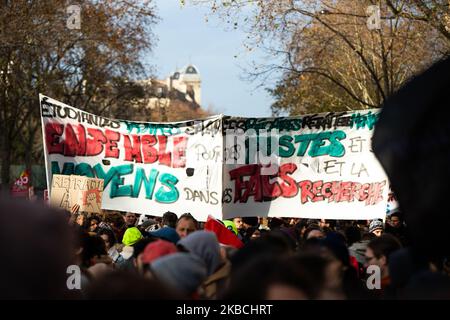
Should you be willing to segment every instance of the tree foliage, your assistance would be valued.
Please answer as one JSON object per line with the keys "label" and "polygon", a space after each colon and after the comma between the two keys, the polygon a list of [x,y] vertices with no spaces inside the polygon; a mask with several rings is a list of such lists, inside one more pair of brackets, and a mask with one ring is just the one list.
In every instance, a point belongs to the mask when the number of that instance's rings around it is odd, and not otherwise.
{"label": "tree foliage", "polygon": [[[272,107],[273,113],[287,112],[291,114],[299,114],[307,112],[331,111],[379,107],[391,95],[409,79],[432,63],[450,54],[450,38],[449,1],[445,0],[412,1],[408,0],[361,1],[349,0],[230,0],[199,0],[192,3],[210,5],[212,14],[218,14],[230,23],[240,25],[249,33],[247,46],[257,46],[272,54],[275,61],[281,59],[282,63],[265,62],[263,66],[256,67],[248,72],[251,79],[258,79],[263,82],[276,70],[281,75],[276,86],[268,89],[277,100]],[[369,16],[366,9],[371,5],[379,5],[381,13],[381,28],[373,30],[368,28],[367,23]]]}
{"label": "tree foliage", "polygon": [[[139,77],[148,76],[151,69],[142,62],[144,54],[151,51],[157,38],[151,33],[151,26],[158,21],[152,0],[120,0],[114,1],[104,0],[78,1],[56,0],[1,0],[0,5],[0,133],[0,147],[2,170],[2,184],[7,185],[9,181],[9,167],[12,161],[24,161],[29,165],[42,157],[38,93],[42,93],[90,112],[107,114],[113,116],[129,105],[138,103],[142,91],[132,82]],[[78,4],[81,9],[81,29],[68,29],[67,21],[70,16],[66,11],[68,6]]]}

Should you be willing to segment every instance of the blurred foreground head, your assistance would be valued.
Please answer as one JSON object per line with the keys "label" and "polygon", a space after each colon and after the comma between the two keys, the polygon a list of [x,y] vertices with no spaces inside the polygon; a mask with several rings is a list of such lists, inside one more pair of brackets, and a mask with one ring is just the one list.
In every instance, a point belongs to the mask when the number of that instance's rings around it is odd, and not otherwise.
{"label": "blurred foreground head", "polygon": [[68,266],[72,264],[72,243],[71,238],[73,234],[68,227],[68,221],[65,212],[55,210],[26,201],[18,199],[10,199],[0,196],[0,252],[2,252],[2,262],[0,266],[1,284],[0,299],[63,299],[68,297],[68,292],[66,284],[68,274],[66,273]]}
{"label": "blurred foreground head", "polygon": [[450,223],[448,196],[448,187],[450,180],[450,121],[445,115],[450,104],[450,97],[448,93],[450,86],[450,57],[437,63],[420,75],[411,80],[395,94],[385,102],[375,129],[373,140],[373,149],[389,178],[402,210],[405,214],[405,219],[414,245],[430,257],[450,255],[450,234],[448,230]]}

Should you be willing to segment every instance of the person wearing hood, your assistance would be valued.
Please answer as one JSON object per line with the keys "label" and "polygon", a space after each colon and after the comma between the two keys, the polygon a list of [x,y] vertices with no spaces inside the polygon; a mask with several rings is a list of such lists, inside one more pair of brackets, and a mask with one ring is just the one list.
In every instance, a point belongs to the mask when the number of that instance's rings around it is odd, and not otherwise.
{"label": "person wearing hood", "polygon": [[207,269],[203,260],[196,255],[184,252],[179,252],[177,253],[169,254],[153,261],[150,265],[151,276],[155,278],[168,286],[178,293],[192,299],[199,299],[199,287],[207,277]]}
{"label": "person wearing hood", "polygon": [[231,268],[230,262],[223,259],[221,253],[220,246],[216,236],[213,232],[203,231],[197,231],[180,240],[177,244],[181,251],[186,251],[201,258],[204,262],[207,270],[207,274],[208,278],[203,282],[202,286],[204,298],[211,299],[215,299],[223,293],[227,287]]}

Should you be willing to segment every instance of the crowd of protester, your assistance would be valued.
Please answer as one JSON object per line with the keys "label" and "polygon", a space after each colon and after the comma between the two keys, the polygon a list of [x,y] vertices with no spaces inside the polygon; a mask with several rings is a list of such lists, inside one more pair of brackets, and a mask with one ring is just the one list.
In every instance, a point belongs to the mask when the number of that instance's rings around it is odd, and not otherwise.
{"label": "crowd of protester", "polygon": [[[400,212],[391,213],[386,220],[361,221],[287,218],[238,217],[222,221],[211,218],[220,227],[211,228],[209,223],[199,223],[190,213],[178,214],[168,211],[161,217],[105,210],[100,216],[79,212],[76,205],[69,214],[22,201],[2,200],[2,208],[10,214],[0,214],[0,223],[4,260],[1,268],[4,274],[11,275],[5,283],[9,289],[2,292],[3,297],[11,298],[126,299],[190,299],[199,300],[222,299],[391,299],[414,298],[450,298],[448,259],[429,260],[411,247],[408,229]],[[79,289],[68,286],[68,266],[78,266],[81,273]],[[377,266],[378,276],[368,271],[369,265]]]}

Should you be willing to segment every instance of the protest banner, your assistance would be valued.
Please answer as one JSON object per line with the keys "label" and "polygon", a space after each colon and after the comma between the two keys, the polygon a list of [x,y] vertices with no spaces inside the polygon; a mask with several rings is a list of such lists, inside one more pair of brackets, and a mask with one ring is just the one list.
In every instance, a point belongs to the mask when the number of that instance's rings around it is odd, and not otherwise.
{"label": "protest banner", "polygon": [[[224,145],[221,130],[221,115],[201,120],[171,123],[135,122],[123,120],[115,120],[91,114],[40,94],[41,113],[47,181],[49,187],[55,175],[80,175],[104,180],[104,188],[102,208],[106,209],[160,216],[168,210],[181,214],[189,211],[198,220],[205,221],[209,214],[221,219],[222,150]],[[54,197],[52,189],[49,196]]]}
{"label": "protest banner", "polygon": [[365,219],[384,218],[387,204],[388,180],[371,149],[372,134],[379,113],[378,109],[277,118],[245,118],[214,116],[206,119],[169,123],[137,122],[110,119],[88,113],[41,95],[40,97],[48,186],[54,174],[81,175],[105,180],[102,208],[160,216],[168,210],[180,214],[189,212],[200,221],[206,221],[209,214],[218,219],[227,219],[238,216],[293,217],[335,219]]}
{"label": "protest banner", "polygon": [[52,183],[50,191],[50,205],[59,208],[69,211],[72,206],[72,202],[70,198],[71,192],[70,194],[71,179],[70,175],[63,175],[55,174],[52,178]]}
{"label": "protest banner", "polygon": [[50,202],[50,205],[70,211],[74,204],[79,204],[79,212],[97,213],[101,213],[102,201],[102,196],[104,185],[103,179],[89,178],[90,177],[71,175],[53,175]]}
{"label": "protest banner", "polygon": [[71,180],[70,195],[71,205],[77,204],[81,205],[80,206],[79,212],[97,213],[101,213],[102,201],[102,196],[104,187],[104,183],[103,179],[90,178],[82,176],[71,175]]}
{"label": "protest banner", "polygon": [[[293,217],[335,219],[365,219],[384,218],[386,213],[388,182],[385,172],[379,164],[371,149],[371,140],[375,123],[379,113],[378,109],[330,113],[281,118],[246,118],[224,117],[223,127],[226,134],[223,195],[223,218],[227,219],[236,216]],[[239,131],[242,136],[236,139],[233,144],[233,133]]]}

